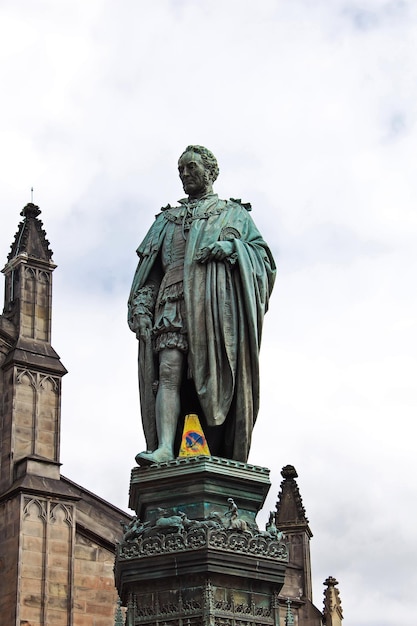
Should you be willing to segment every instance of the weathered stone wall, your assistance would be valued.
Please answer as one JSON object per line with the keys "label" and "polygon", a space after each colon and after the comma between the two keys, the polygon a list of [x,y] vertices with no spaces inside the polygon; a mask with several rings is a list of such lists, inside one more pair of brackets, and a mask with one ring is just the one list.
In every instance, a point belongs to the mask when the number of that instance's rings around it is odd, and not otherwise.
{"label": "weathered stone wall", "polygon": [[14,442],[15,454],[14,462],[31,454],[36,454],[52,461],[59,461],[59,414],[60,378],[24,369],[16,368],[16,375],[14,417],[15,423],[15,438]]}
{"label": "weathered stone wall", "polygon": [[113,568],[114,564],[114,554],[110,552],[87,537],[77,533],[76,538],[74,572],[74,626],[113,626],[117,599],[117,594],[114,584]]}
{"label": "weathered stone wall", "polygon": [[14,426],[12,440],[12,448],[14,451],[14,461],[16,462],[22,458],[34,453],[34,444],[36,401],[36,380],[34,374],[29,371],[19,371],[16,367],[15,374],[15,379]]}
{"label": "weathered stone wall", "polygon": [[23,496],[22,510],[20,573],[20,622],[26,621],[32,626],[42,626],[52,624],[59,626],[67,626],[72,609],[71,586],[73,563],[74,505],[47,499]]}
{"label": "weathered stone wall", "polygon": [[70,622],[74,626],[113,626],[117,600],[113,571],[114,554],[110,546],[104,547],[83,533],[76,530],[77,505],[47,498],[20,495],[0,504],[0,624],[24,624],[28,626],[68,626]]}
{"label": "weathered stone wall", "polygon": [[55,461],[59,460],[60,411],[60,395],[61,379],[58,377],[38,375],[37,401],[39,406],[36,418],[35,454],[36,454]]}
{"label": "weathered stone wall", "polygon": [[26,337],[44,341],[50,341],[50,311],[51,283],[52,277],[50,271],[45,271],[31,266],[25,267],[23,266],[21,270],[23,277],[22,283],[23,287],[21,296],[22,300],[21,305],[21,334]]}
{"label": "weathered stone wall", "polygon": [[16,607],[18,587],[18,564],[19,542],[19,529],[20,507],[19,499],[11,499],[0,503],[0,623],[7,625],[16,623]]}
{"label": "weathered stone wall", "polygon": [[0,410],[0,493],[9,486],[12,480],[12,465],[11,452],[13,448],[12,443],[12,426],[13,404],[14,393],[13,382],[13,367],[5,371],[0,371],[1,385],[1,396],[2,400]]}
{"label": "weathered stone wall", "polygon": [[59,461],[60,425],[60,401],[61,381],[59,377],[48,375],[18,367],[12,367],[2,374],[4,386],[2,418],[0,428],[1,454],[1,470],[0,491],[7,488],[16,477],[13,473],[13,467],[21,460],[30,455],[36,455],[55,462]]}

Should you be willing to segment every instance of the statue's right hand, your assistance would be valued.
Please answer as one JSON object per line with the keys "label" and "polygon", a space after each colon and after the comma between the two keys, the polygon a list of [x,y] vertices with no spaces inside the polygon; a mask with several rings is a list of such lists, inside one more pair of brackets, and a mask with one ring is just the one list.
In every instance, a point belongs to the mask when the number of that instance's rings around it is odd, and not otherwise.
{"label": "statue's right hand", "polygon": [[137,318],[136,329],[136,337],[139,339],[145,340],[149,339],[151,333],[152,327],[152,320],[146,315],[142,315]]}

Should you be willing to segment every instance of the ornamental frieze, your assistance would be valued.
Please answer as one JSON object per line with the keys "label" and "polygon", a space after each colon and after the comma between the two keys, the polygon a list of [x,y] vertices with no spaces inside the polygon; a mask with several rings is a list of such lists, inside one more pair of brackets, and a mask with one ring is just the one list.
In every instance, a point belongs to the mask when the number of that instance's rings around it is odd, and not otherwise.
{"label": "ornamental frieze", "polygon": [[163,554],[192,551],[205,548],[215,550],[237,553],[288,562],[289,557],[287,544],[283,542],[284,536],[273,524],[271,517],[265,531],[261,531],[255,526],[240,518],[238,514],[238,510],[233,500],[228,498],[229,509],[223,516],[217,513],[213,513],[207,518],[203,520],[191,520],[183,512],[173,515],[168,515],[165,510],[160,510],[160,516],[153,522],[142,522],[139,518],[135,517],[130,524],[124,527],[125,533],[122,541],[118,548],[118,559],[123,560],[143,558]]}

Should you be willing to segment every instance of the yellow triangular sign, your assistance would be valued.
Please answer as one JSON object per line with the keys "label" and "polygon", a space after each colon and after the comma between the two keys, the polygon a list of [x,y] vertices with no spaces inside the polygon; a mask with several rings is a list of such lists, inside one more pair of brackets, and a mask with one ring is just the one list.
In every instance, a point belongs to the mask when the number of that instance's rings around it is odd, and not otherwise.
{"label": "yellow triangular sign", "polygon": [[210,456],[210,451],[198,417],[196,414],[188,414],[185,418],[184,426],[180,450],[179,453],[179,457],[184,457],[202,455]]}

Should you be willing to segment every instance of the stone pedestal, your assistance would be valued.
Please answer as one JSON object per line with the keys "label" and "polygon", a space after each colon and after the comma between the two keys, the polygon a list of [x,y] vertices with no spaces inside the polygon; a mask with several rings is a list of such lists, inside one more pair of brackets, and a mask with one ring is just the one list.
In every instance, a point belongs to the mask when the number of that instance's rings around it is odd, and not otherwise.
{"label": "stone pedestal", "polygon": [[206,624],[212,626],[279,625],[278,596],[284,581],[285,565],[288,560],[288,550],[274,527],[265,532],[258,529],[255,518],[265,499],[270,485],[268,469],[212,457],[191,457],[145,468],[135,468],[132,472],[130,491],[130,506],[135,509],[137,517],[127,530],[117,552],[115,569],[116,583],[123,604],[127,606],[126,625],[199,626]]}
{"label": "stone pedestal", "polygon": [[192,519],[203,519],[213,512],[225,513],[228,508],[227,498],[233,498],[239,509],[239,517],[251,523],[255,523],[255,517],[262,507],[270,487],[269,469],[215,457],[198,456],[178,459],[167,463],[156,464],[147,468],[137,467],[132,470],[130,488],[129,507],[134,510],[139,518],[144,521],[152,521],[159,516],[158,509],[165,508],[172,512],[184,512]]}

